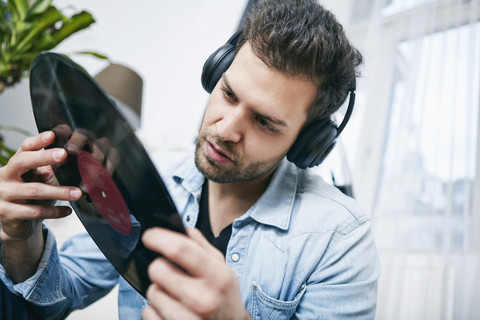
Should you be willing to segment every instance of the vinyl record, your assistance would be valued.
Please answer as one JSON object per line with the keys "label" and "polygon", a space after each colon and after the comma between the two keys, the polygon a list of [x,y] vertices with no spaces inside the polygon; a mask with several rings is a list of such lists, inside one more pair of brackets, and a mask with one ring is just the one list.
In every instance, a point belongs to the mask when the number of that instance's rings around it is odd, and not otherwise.
{"label": "vinyl record", "polygon": [[146,229],[157,226],[185,233],[184,227],[166,188],[144,148],[125,119],[118,111],[114,102],[83,69],[66,57],[49,52],[39,54],[32,63],[30,77],[30,89],[33,111],[39,132],[53,130],[56,136],[55,142],[47,148],[65,148],[69,157],[64,163],[52,167],[60,185],[81,187],[85,195],[78,201],[71,203],[73,209],[99,248],[116,269],[144,297],[150,282],[147,273],[147,268],[151,261],[160,255],[145,248],[141,241],[141,236]]}

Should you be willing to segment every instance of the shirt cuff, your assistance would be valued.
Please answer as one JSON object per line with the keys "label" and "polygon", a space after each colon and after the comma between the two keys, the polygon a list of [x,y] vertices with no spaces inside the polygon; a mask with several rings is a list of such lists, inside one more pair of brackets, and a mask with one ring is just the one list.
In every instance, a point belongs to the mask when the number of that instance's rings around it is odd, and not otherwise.
{"label": "shirt cuff", "polygon": [[32,276],[23,282],[15,284],[8,275],[2,265],[0,263],[0,279],[6,286],[13,293],[21,296],[28,301],[43,305],[56,302],[65,299],[61,293],[60,287],[58,286],[57,271],[59,267],[59,260],[55,237],[52,231],[50,231],[46,225],[43,225],[43,230],[45,237],[45,245],[43,253],[36,271]]}

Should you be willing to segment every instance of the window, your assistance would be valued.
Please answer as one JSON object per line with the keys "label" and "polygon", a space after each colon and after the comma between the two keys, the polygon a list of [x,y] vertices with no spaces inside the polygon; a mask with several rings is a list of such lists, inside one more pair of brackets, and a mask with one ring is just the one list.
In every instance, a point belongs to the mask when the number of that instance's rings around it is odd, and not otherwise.
{"label": "window", "polygon": [[427,3],[435,1],[436,0],[387,0],[382,10],[382,14],[383,16],[387,16],[391,15],[407,10],[420,6]]}
{"label": "window", "polygon": [[472,209],[477,149],[478,115],[480,90],[480,23],[475,23],[453,28],[397,43],[389,117],[374,208],[374,216],[379,246],[385,248],[424,250],[435,249],[447,250],[470,249],[472,245]]}

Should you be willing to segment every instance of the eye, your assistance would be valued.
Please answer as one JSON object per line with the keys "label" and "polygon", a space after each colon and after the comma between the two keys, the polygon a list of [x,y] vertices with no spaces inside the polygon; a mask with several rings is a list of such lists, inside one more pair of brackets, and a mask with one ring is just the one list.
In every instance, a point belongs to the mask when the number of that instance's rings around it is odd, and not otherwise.
{"label": "eye", "polygon": [[230,90],[223,88],[222,89],[224,96],[227,100],[236,101],[236,98],[234,94]]}
{"label": "eye", "polygon": [[257,120],[258,125],[264,130],[269,131],[267,132],[274,133],[278,131],[278,130],[270,124],[267,120],[262,117],[257,117],[256,122]]}

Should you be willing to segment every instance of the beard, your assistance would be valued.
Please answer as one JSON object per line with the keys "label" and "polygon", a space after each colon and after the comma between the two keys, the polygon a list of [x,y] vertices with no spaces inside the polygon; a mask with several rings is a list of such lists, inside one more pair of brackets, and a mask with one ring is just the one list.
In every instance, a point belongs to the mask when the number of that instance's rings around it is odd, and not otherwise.
{"label": "beard", "polygon": [[[246,163],[240,155],[234,151],[233,145],[229,142],[223,141],[212,135],[209,135],[201,130],[196,143],[195,154],[195,164],[197,168],[207,179],[216,183],[229,183],[251,181],[264,177],[275,170],[285,155],[282,155],[268,160]],[[224,150],[232,161],[227,168],[219,164],[209,157],[205,150],[207,141],[215,144]]]}

